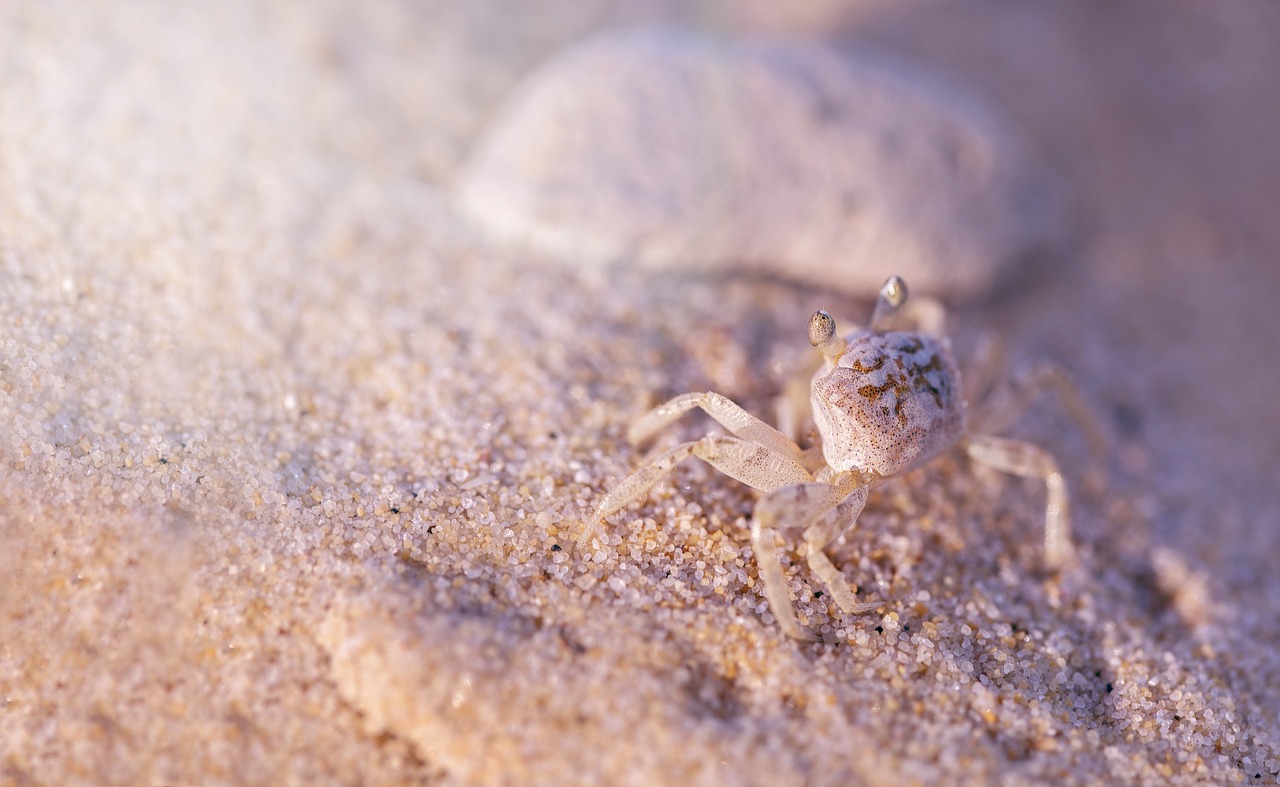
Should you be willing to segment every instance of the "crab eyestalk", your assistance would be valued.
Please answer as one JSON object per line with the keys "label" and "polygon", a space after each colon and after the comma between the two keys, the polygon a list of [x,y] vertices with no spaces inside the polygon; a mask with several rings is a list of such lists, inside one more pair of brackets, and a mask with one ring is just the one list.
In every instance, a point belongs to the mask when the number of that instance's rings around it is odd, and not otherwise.
{"label": "crab eyestalk", "polygon": [[900,277],[895,275],[890,277],[880,289],[870,322],[870,329],[876,331],[882,331],[887,329],[890,322],[906,301],[908,296],[908,291],[905,281]]}
{"label": "crab eyestalk", "polygon": [[819,310],[813,314],[810,320],[808,331],[808,337],[811,344],[822,352],[826,358],[835,361],[844,351],[846,347],[846,341],[837,335],[835,320],[826,310]]}

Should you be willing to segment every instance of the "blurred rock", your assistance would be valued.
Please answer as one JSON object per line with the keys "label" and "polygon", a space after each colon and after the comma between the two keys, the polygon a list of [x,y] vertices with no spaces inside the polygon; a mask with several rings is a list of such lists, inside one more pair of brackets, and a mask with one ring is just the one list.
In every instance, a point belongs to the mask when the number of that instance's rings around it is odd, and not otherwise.
{"label": "blurred rock", "polygon": [[872,294],[890,273],[903,274],[915,289],[958,299],[978,298],[1021,261],[1054,245],[1066,226],[1064,200],[1013,127],[978,97],[925,73],[869,52],[841,52],[801,43],[729,42],[682,32],[648,31],[601,36],[567,51],[530,75],[496,118],[465,168],[458,189],[463,204],[479,223],[498,235],[579,264],[633,263],[659,270],[756,270],[825,287]]}

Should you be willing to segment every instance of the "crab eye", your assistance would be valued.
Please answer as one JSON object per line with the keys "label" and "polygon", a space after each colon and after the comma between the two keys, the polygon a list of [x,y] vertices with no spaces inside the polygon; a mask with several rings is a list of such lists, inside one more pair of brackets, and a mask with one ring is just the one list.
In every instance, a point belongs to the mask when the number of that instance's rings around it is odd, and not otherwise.
{"label": "crab eye", "polygon": [[808,331],[808,337],[812,346],[821,347],[831,341],[835,334],[836,328],[834,318],[824,310],[814,312],[810,320]]}
{"label": "crab eye", "polygon": [[893,317],[905,303],[908,293],[905,281],[900,277],[895,275],[890,277],[880,289],[869,325],[872,330],[881,331],[888,329]]}
{"label": "crab eye", "polygon": [[887,280],[880,290],[879,297],[884,299],[888,305],[895,308],[899,307],[906,301],[908,293],[906,283],[902,277],[894,275]]}

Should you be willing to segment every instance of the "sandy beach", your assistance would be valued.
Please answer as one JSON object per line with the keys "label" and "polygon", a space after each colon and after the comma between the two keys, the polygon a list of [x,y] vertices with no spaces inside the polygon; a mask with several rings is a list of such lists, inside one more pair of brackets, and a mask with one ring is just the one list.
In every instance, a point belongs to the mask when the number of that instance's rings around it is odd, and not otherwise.
{"label": "sandy beach", "polygon": [[[1016,7],[990,1],[816,2],[783,12],[757,2],[500,4],[236,2],[211,5],[5,3],[0,25],[0,784],[1275,784],[1280,777],[1280,517],[1273,477],[1280,450],[1280,367],[1271,361],[1280,288],[1280,157],[1274,139],[1280,13],[1258,1],[1087,3]],[[628,424],[670,395],[715,390],[771,422],[777,397],[814,356],[805,329],[815,308],[863,320],[896,254],[914,288],[948,305],[947,328],[963,367],[987,334],[1001,337],[1011,369],[1045,357],[1067,369],[1112,436],[1102,461],[1050,396],[1008,432],[1056,455],[1071,490],[1076,561],[1060,573],[1042,568],[1043,484],[982,469],[956,451],[874,490],[857,525],[825,551],[846,580],[882,606],[864,615],[841,613],[791,537],[775,544],[807,643],[783,636],[769,608],[748,533],[758,493],[693,460],[602,525],[591,520],[598,501],[651,453],[716,430],[710,418],[690,414],[643,448],[627,443]]]}

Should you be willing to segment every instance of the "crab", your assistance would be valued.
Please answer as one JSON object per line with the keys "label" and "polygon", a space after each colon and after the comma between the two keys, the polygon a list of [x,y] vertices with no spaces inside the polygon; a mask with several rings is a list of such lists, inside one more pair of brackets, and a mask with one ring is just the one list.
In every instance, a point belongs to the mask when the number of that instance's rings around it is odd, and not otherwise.
{"label": "crab", "polygon": [[[841,338],[834,319],[824,310],[812,314],[807,337],[823,358],[808,387],[810,414],[821,444],[804,450],[792,436],[758,418],[718,392],[695,392],[677,396],[637,419],[627,436],[639,446],[691,410],[701,409],[727,430],[674,446],[636,469],[604,496],[595,512],[595,524],[642,498],[684,459],[698,457],[723,473],[764,493],[753,511],[749,536],[770,610],[785,635],[802,640],[818,639],[799,623],[774,543],[774,531],[801,531],[805,561],[844,614],[857,615],[878,609],[883,602],[858,600],[845,577],[823,550],[858,521],[871,488],[957,448],[975,462],[1012,475],[1040,479],[1048,490],[1044,519],[1044,565],[1051,572],[1060,571],[1073,560],[1068,487],[1053,456],[1038,445],[993,435],[1022,416],[1043,390],[1055,390],[1090,442],[1095,455],[1106,451],[1106,434],[1065,373],[1053,363],[1032,364],[1001,387],[990,384],[996,354],[990,341],[967,394],[982,399],[971,416],[961,375],[947,339],[941,336],[942,308],[934,302],[920,299],[914,315],[905,310],[907,284],[895,275],[881,288],[868,326]],[[798,423],[793,397],[783,399],[783,423]],[[893,330],[902,322],[915,323],[904,330]]]}

